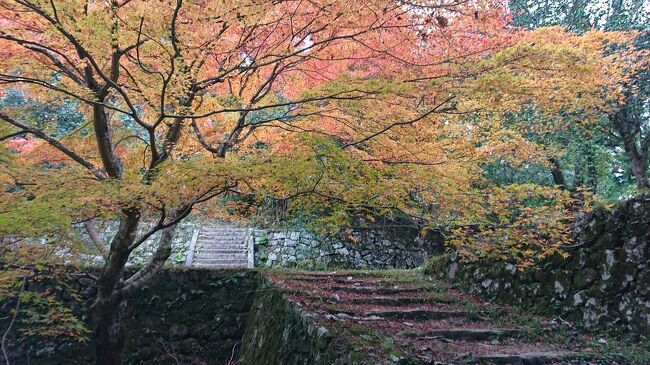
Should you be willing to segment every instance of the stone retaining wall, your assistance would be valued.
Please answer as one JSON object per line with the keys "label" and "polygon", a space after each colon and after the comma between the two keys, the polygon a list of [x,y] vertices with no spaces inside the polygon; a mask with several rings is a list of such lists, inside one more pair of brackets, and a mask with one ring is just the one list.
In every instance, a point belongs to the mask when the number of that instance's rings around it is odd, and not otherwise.
{"label": "stone retaining wall", "polygon": [[245,365],[277,364],[288,365],[326,365],[346,363],[338,360],[347,357],[348,347],[342,337],[332,333],[325,328],[314,323],[309,315],[284,298],[280,291],[274,287],[267,279],[261,277],[260,289],[252,306],[242,344],[238,364]]}
{"label": "stone retaining wall", "polygon": [[610,330],[619,329],[646,335],[650,335],[650,194],[645,194],[618,205],[611,210],[599,207],[587,216],[578,232],[575,245],[568,250],[570,256],[566,260],[558,256],[545,260],[537,268],[520,272],[511,262],[490,262],[462,263],[455,254],[433,258],[428,265],[428,270],[440,276],[446,276],[466,290],[501,302],[518,303],[543,313],[560,315],[586,328]]}
{"label": "stone retaining wall", "polygon": [[[277,267],[311,269],[341,268],[348,269],[369,269],[416,268],[423,264],[427,256],[442,246],[442,237],[433,234],[425,238],[420,237],[417,229],[409,227],[390,227],[371,229],[358,229],[349,236],[321,236],[308,232],[277,229],[253,229],[250,238],[254,242],[255,260],[255,267]],[[193,220],[188,219],[181,222],[176,230],[172,245],[172,255],[168,261],[173,266],[183,266],[189,250],[193,232],[197,229],[208,229],[212,227],[225,227],[228,223]],[[135,265],[143,265],[155,250],[160,233],[156,233],[135,250],[128,262]],[[113,236],[117,228],[117,222],[96,222],[97,230],[105,241]],[[83,228],[79,226],[79,233],[86,242],[91,252],[95,250]]]}
{"label": "stone retaining wall", "polygon": [[[312,322],[309,316],[289,301],[265,278],[256,271],[245,270],[164,269],[128,301],[123,314],[126,341],[125,364],[250,365],[329,365],[337,362],[338,357],[347,356],[348,347],[339,336]],[[6,342],[11,365],[80,365],[92,364],[94,359],[94,346],[91,338],[81,343],[62,338],[52,338],[35,335],[27,337],[18,332],[26,325],[16,323]],[[64,283],[78,289],[83,300],[80,304],[70,298],[60,298],[81,318],[87,318],[88,309],[95,295],[94,281],[83,275]],[[0,318],[0,328],[6,328],[9,318]]]}
{"label": "stone retaining wall", "polygon": [[[193,233],[197,229],[202,225],[201,221],[189,219],[185,219],[177,225],[172,242],[172,253],[167,263],[172,266],[184,266]],[[159,231],[150,237],[140,246],[134,250],[129,258],[129,264],[138,265],[142,265],[147,262],[157,248],[161,232]],[[108,243],[113,238],[117,231],[118,227],[118,222],[114,221],[96,221],[95,226],[96,230],[104,242]],[[87,232],[82,225],[77,225],[76,230],[88,248],[90,253],[89,258],[97,263],[103,262],[97,250],[88,236]],[[154,222],[144,222],[139,226],[138,234],[145,232]]]}
{"label": "stone retaining wall", "polygon": [[351,237],[324,237],[305,232],[269,230],[265,231],[255,231],[255,267],[292,267],[306,269],[343,268],[348,269],[371,269],[412,268],[419,267],[424,261],[435,245],[430,239],[425,240],[419,237],[416,230],[409,229],[389,230],[361,230],[353,232]]}
{"label": "stone retaining wall", "polygon": [[[168,269],[160,272],[140,291],[128,300],[123,320],[127,342],[125,364],[228,364],[231,358],[236,359],[248,320],[248,315],[257,291],[258,275],[255,271],[179,269]],[[12,331],[7,343],[12,365],[71,365],[92,364],[94,351],[92,340],[82,343],[71,342],[61,338],[21,337],[18,332]],[[71,300],[67,300],[80,318],[87,318],[87,311],[95,294],[94,284],[88,277],[68,284],[78,287],[85,301],[80,309]],[[6,328],[6,321],[0,320],[0,328]]]}

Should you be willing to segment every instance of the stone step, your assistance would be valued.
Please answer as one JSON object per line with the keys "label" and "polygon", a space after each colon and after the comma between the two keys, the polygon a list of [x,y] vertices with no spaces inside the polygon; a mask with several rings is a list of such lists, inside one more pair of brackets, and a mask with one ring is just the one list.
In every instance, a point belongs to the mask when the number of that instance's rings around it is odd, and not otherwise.
{"label": "stone step", "polygon": [[228,238],[224,239],[220,238],[199,238],[196,240],[197,244],[201,244],[208,243],[206,244],[232,245],[234,244],[239,245],[243,245],[246,241],[247,240],[241,239],[236,239],[232,238],[232,239]]}
{"label": "stone step", "polygon": [[244,238],[207,238],[203,237],[203,238],[199,237],[197,240],[197,243],[202,243],[223,244],[243,244],[247,242],[248,241]]}
{"label": "stone step", "polygon": [[210,260],[214,259],[229,260],[247,260],[247,254],[239,252],[240,253],[210,253],[196,252],[194,256],[194,261],[203,260]]}
{"label": "stone step", "polygon": [[351,292],[361,294],[371,294],[390,295],[404,293],[413,293],[426,292],[431,290],[434,288],[426,287],[407,287],[403,288],[397,287],[365,287],[357,286],[359,287],[349,286],[332,286],[330,290],[336,291],[340,291]]}
{"label": "stone step", "polygon": [[372,278],[370,271],[363,273],[356,272],[352,273],[348,272],[328,271],[315,272],[303,271],[296,271],[289,274],[292,276],[321,278],[326,277],[351,277],[354,279],[359,279]]}
{"label": "stone step", "polygon": [[243,239],[225,238],[199,238],[198,237],[197,242],[218,243],[236,243],[240,244],[242,243],[247,241]]}
{"label": "stone step", "polygon": [[506,338],[519,337],[523,335],[524,331],[519,329],[512,329],[508,328],[498,329],[486,329],[464,328],[451,328],[447,329],[439,329],[423,332],[404,332],[400,334],[406,337],[431,338],[443,338],[453,340],[476,341],[490,340],[500,338]]}
{"label": "stone step", "polygon": [[339,296],[326,291],[306,291],[305,289],[299,290],[288,290],[284,289],[283,292],[289,296],[297,295],[305,299],[330,303],[368,304],[391,306],[397,307],[418,304],[433,303],[450,304],[457,303],[458,299],[446,298],[427,297],[423,298],[419,297],[378,297],[356,298],[349,298],[345,296]]}
{"label": "stone step", "polygon": [[200,249],[213,250],[243,250],[248,246],[241,243],[209,243],[201,242],[203,243],[198,243],[194,246],[196,250]]}
{"label": "stone step", "polygon": [[437,320],[462,317],[468,317],[470,313],[463,311],[449,311],[439,310],[417,309],[393,310],[374,310],[361,313],[360,311],[336,308],[327,308],[326,311],[334,315],[341,314],[357,317],[366,317],[390,319],[426,320]]}
{"label": "stone step", "polygon": [[365,282],[369,284],[381,283],[394,285],[411,283],[417,280],[410,278],[388,278],[376,275],[376,276],[369,275],[367,276],[362,276],[353,274],[339,273],[313,273],[299,272],[297,273],[285,273],[284,277],[294,280],[300,280],[316,282],[334,281],[343,283],[348,282]]}
{"label": "stone step", "polygon": [[350,302],[354,304],[376,304],[388,306],[398,306],[416,304],[422,304],[432,302],[434,302],[434,300],[430,298],[410,297],[367,297],[363,298],[351,298]]}
{"label": "stone step", "polygon": [[225,227],[206,227],[202,228],[202,231],[207,232],[225,232],[223,231],[230,232],[245,232],[252,231],[252,229],[247,227],[227,226]]}
{"label": "stone step", "polygon": [[511,354],[501,354],[485,355],[473,358],[465,363],[470,364],[479,364],[502,365],[540,365],[554,363],[571,360],[577,358],[579,354],[572,352],[535,352],[533,353]]}
{"label": "stone step", "polygon": [[246,251],[244,247],[221,247],[215,248],[208,246],[202,246],[204,247],[199,247],[195,249],[195,253],[216,253],[214,254],[223,253],[246,253]]}
{"label": "stone step", "polygon": [[241,266],[246,267],[249,262],[246,260],[234,260],[230,259],[210,258],[198,258],[193,261],[193,266],[197,265],[204,266],[224,266],[222,265],[231,266]]}
{"label": "stone step", "polygon": [[317,283],[321,283],[330,281],[339,284],[363,284],[368,282],[360,279],[359,279],[342,276],[288,276],[287,280],[297,281],[301,281]]}
{"label": "stone step", "polygon": [[250,236],[249,232],[247,231],[200,231],[199,233],[199,237],[241,237]]}
{"label": "stone step", "polygon": [[226,242],[224,243],[233,242],[245,242],[247,238],[243,237],[221,237],[223,236],[215,237],[200,237],[200,236],[197,238],[197,242]]}
{"label": "stone step", "polygon": [[196,245],[196,247],[206,246],[217,247],[225,247],[229,246],[234,247],[246,247],[247,245],[248,244],[244,241],[232,240],[197,240]]}
{"label": "stone step", "polygon": [[225,243],[214,243],[200,242],[195,245],[195,249],[231,249],[229,250],[237,249],[242,250],[240,249],[244,249],[248,246],[242,243],[231,243],[233,242]]}
{"label": "stone step", "polygon": [[377,294],[374,288],[379,288],[381,294],[390,294],[394,291],[401,293],[412,291],[417,292],[437,290],[441,288],[432,287],[400,288],[399,285],[411,285],[413,282],[403,282],[403,283],[387,280],[377,279],[370,281],[366,279],[361,279],[348,276],[327,276],[323,275],[319,276],[298,276],[291,275],[284,277],[285,280],[297,282],[306,282],[318,285],[326,285],[330,282],[336,286],[326,287],[332,290],[351,291],[363,294]]}
{"label": "stone step", "polygon": [[243,264],[210,264],[198,263],[194,263],[193,262],[192,267],[197,268],[204,268],[225,269],[238,269],[247,268],[247,265]]}
{"label": "stone step", "polygon": [[414,320],[437,320],[462,317],[469,317],[471,314],[465,311],[452,311],[440,310],[418,309],[407,309],[403,310],[376,310],[365,312],[364,317],[375,316],[385,318],[394,318]]}

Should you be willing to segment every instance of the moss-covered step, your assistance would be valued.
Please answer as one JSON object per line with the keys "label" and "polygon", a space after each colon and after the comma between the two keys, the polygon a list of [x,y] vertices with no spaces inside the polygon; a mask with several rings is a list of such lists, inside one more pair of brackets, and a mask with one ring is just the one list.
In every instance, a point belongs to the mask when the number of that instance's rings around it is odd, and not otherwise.
{"label": "moss-covered step", "polygon": [[520,329],[506,328],[492,329],[470,328],[449,328],[447,329],[438,329],[424,332],[414,331],[402,331],[400,335],[408,337],[428,338],[431,339],[442,338],[452,340],[475,341],[480,341],[504,338],[521,337],[524,333],[524,331]]}
{"label": "moss-covered step", "polygon": [[397,294],[408,293],[417,293],[424,292],[428,291],[432,289],[431,287],[383,287],[361,286],[334,286],[330,288],[332,291],[353,292],[351,293],[366,294],[393,295]]}
{"label": "moss-covered step", "polygon": [[358,304],[376,304],[390,306],[397,306],[417,304],[421,304],[433,302],[433,298],[417,297],[388,297],[385,296],[381,297],[373,297],[351,298],[349,303]]}
{"label": "moss-covered step", "polygon": [[480,356],[467,361],[466,364],[507,365],[532,365],[555,364],[578,358],[579,354],[574,352],[536,352],[534,353],[510,354],[497,354]]}
{"label": "moss-covered step", "polygon": [[436,320],[459,317],[470,317],[474,315],[474,313],[460,310],[456,311],[424,309],[405,309],[403,310],[378,310],[368,311],[363,313],[365,317],[375,316],[383,318],[395,318],[409,320]]}

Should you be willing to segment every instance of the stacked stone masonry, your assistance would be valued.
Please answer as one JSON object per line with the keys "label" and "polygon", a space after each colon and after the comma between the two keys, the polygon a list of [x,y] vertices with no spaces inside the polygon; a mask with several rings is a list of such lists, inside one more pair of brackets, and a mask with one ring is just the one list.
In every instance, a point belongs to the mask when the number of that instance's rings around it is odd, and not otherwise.
{"label": "stacked stone masonry", "polygon": [[516,302],[544,313],[561,315],[586,328],[627,331],[646,335],[650,334],[650,194],[645,194],[619,204],[612,209],[598,208],[587,216],[577,230],[576,244],[568,250],[570,255],[567,259],[556,256],[544,261],[537,268],[520,272],[512,263],[500,262],[462,263],[456,255],[445,255],[430,261],[429,269],[452,280],[465,289],[492,299],[504,302]]}
{"label": "stacked stone masonry", "polygon": [[[164,269],[131,298],[123,308],[123,322],[126,338],[126,364],[164,364],[213,365],[233,364],[248,365],[328,365],[334,363],[333,359],[346,351],[346,344],[333,343],[334,336],[325,328],[314,323],[308,314],[289,301],[264,277],[254,270],[212,269]],[[24,323],[17,323],[7,335],[5,345],[11,365],[82,365],[94,363],[93,338],[88,336],[89,341],[78,342],[66,337],[44,337],[37,334],[23,336],[20,331],[26,329]],[[95,282],[84,275],[75,275],[65,284],[78,290],[83,301],[77,302],[67,295],[62,298],[80,318],[87,318],[88,310],[95,296]],[[9,318],[0,318],[0,328],[6,328]],[[88,269],[95,276],[95,271]]]}
{"label": "stacked stone masonry", "polygon": [[[238,226],[222,222],[213,222],[193,220],[186,220],[179,224],[175,234],[172,246],[172,256],[168,262],[173,266],[207,267],[214,268],[241,267],[276,267],[311,269],[368,269],[415,268],[421,266],[428,255],[442,245],[442,238],[437,236],[424,238],[420,237],[417,229],[408,227],[392,228],[358,229],[348,236],[334,235],[330,236],[318,235],[305,231],[274,229],[261,229]],[[132,254],[130,263],[137,265],[145,263],[155,250],[159,234],[155,234]],[[104,241],[108,242],[117,229],[117,222],[97,222],[97,229]],[[80,235],[86,241],[91,252],[95,250],[85,232],[80,226]],[[97,262],[102,262],[97,252],[89,256]]]}
{"label": "stacked stone masonry", "polygon": [[341,268],[352,269],[369,269],[412,268],[420,266],[426,258],[431,245],[414,235],[405,233],[401,236],[393,234],[389,236],[385,232],[369,230],[353,232],[351,237],[321,237],[308,232],[275,231],[271,230],[265,231],[257,230],[254,235],[255,267],[283,267],[307,269]]}

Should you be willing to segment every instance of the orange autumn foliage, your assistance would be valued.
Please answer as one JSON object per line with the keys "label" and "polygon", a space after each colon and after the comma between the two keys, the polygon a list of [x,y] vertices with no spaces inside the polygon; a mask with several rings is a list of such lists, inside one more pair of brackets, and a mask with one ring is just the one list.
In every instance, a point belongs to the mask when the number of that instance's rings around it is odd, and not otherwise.
{"label": "orange autumn foliage", "polygon": [[[227,186],[224,194],[253,196],[258,200],[290,197],[295,211],[321,204],[338,213],[323,218],[344,226],[346,211],[367,210],[389,214],[396,212],[425,218],[433,226],[460,226],[490,220],[491,207],[501,200],[485,199],[481,165],[499,158],[515,163],[545,161],[545,151],[503,122],[506,114],[532,105],[548,115],[577,110],[594,114],[622,101],[620,90],[641,56],[628,47],[635,34],[593,31],[579,37],[556,27],[530,31],[511,27],[507,10],[500,1],[450,3],[416,2],[404,6],[392,1],[257,2],[253,1],[161,1],[153,10],[148,1],[107,2],[23,0],[17,2],[2,0],[0,10],[0,88],[19,88],[35,99],[65,98],[79,100],[79,108],[92,123],[98,110],[107,115],[108,142],[98,145],[98,126],[88,136],[72,135],[61,140],[79,159],[47,141],[11,141],[9,146],[20,153],[13,162],[34,169],[44,162],[66,165],[49,171],[56,183],[31,189],[39,199],[71,199],[75,218],[118,215],[126,207],[152,216],[175,206],[199,205],[216,215],[228,215],[229,207],[197,201],[208,191]],[[83,188],[72,189],[86,169],[94,176]],[[8,117],[19,118],[21,109],[5,110]],[[558,212],[563,212],[568,200],[556,199]],[[550,223],[564,225],[561,215],[552,215]],[[127,128],[120,118],[130,119],[133,126]],[[88,162],[80,167],[70,167],[80,160]],[[561,226],[555,238],[566,234]],[[30,138],[44,138],[29,132]]]}

